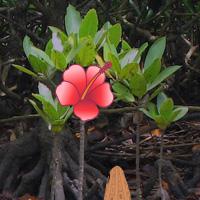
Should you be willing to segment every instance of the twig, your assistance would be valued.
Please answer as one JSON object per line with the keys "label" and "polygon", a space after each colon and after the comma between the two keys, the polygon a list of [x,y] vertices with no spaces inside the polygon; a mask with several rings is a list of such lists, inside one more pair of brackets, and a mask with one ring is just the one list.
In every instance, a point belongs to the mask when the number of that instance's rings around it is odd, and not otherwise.
{"label": "twig", "polygon": [[140,199],[142,198],[141,195],[140,182],[141,184],[140,175],[140,148],[139,150],[140,146],[140,137],[139,128],[139,124],[138,127],[136,131],[136,177],[137,191],[136,190],[137,194],[137,198]]}
{"label": "twig", "polygon": [[16,26],[27,34],[38,41],[38,42],[42,42],[40,43],[44,44],[44,40],[39,37],[34,33],[18,23],[13,20],[12,20],[9,18],[0,13],[0,18],[4,18],[5,19],[9,22]]}
{"label": "twig", "polygon": [[84,149],[85,143],[85,122],[81,120],[80,123],[80,148],[79,152],[80,150],[79,165],[79,193],[78,197],[79,196],[78,200],[83,200],[83,190],[84,174],[84,155],[85,147]]}
{"label": "twig", "polygon": [[158,172],[159,182],[160,189],[161,199],[164,200],[165,200],[164,193],[163,195],[162,180],[162,169],[163,155],[164,144],[163,141],[164,137],[163,139],[164,135],[164,130],[161,130],[161,137],[160,152],[160,160],[158,168]]}
{"label": "twig", "polygon": [[133,106],[135,107],[126,107],[120,108],[106,109],[101,109],[101,113],[110,114],[118,113],[129,112],[136,111],[140,108],[137,106]]}
{"label": "twig", "polygon": [[21,96],[9,90],[4,84],[2,78],[2,71],[1,73],[2,69],[2,64],[0,59],[0,74],[1,72],[0,77],[0,90],[1,90],[10,97],[14,99],[21,100]]}
{"label": "twig", "polygon": [[121,17],[122,22],[126,25],[131,28],[133,28],[142,36],[148,39],[148,41],[153,41],[158,37],[153,35],[148,30],[137,27],[135,25],[124,18]]}
{"label": "twig", "polygon": [[16,116],[12,116],[14,117],[4,119],[0,119],[0,124],[5,123],[17,121],[29,119],[34,119],[39,117],[39,114],[30,114],[30,115]]}

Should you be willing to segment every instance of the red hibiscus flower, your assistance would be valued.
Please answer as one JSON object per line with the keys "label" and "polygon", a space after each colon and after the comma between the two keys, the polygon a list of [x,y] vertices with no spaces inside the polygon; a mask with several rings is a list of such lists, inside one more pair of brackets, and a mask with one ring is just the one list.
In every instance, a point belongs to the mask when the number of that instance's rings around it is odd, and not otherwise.
{"label": "red hibiscus flower", "polygon": [[113,65],[109,62],[104,65],[104,67],[100,68],[96,66],[91,66],[85,71],[83,67],[79,65],[72,65],[64,72],[63,76],[63,80],[60,85],[57,86],[56,90],[56,94],[59,101],[63,106],[67,106],[72,105],[74,108],[74,114],[82,120],[85,121],[93,119],[97,117],[99,113],[99,110],[97,106],[102,107],[106,107],[110,105],[113,101],[113,95],[111,91],[109,83],[105,83],[105,76],[104,72]]}

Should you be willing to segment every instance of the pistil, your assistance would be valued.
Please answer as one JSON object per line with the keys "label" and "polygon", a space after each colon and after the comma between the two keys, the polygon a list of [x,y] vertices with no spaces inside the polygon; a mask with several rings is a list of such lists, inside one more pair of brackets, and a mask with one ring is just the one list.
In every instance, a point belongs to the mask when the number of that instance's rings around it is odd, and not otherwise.
{"label": "pistil", "polygon": [[105,73],[105,71],[109,69],[110,67],[111,69],[112,63],[110,62],[109,62],[105,63],[105,65],[101,68],[100,68],[99,72],[95,75],[94,76],[89,83],[86,88],[84,92],[81,97],[81,100],[83,100],[87,94],[90,88],[96,79],[103,73]]}

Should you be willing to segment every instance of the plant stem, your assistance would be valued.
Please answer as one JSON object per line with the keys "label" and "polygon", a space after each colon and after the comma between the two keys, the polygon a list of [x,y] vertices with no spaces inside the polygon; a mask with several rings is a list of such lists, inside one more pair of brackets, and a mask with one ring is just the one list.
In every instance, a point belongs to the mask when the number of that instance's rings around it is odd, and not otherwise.
{"label": "plant stem", "polygon": [[137,200],[141,200],[142,198],[141,186],[140,171],[140,127],[141,123],[143,120],[143,113],[139,111],[136,111],[133,116],[133,124],[137,125],[136,126],[136,161],[135,159],[136,165],[136,183],[137,187],[136,192],[137,196]]}
{"label": "plant stem", "polygon": [[80,150],[79,157],[80,155],[79,160],[79,193],[78,197],[79,196],[78,200],[83,200],[83,190],[84,174],[84,151],[85,147],[84,149],[85,143],[85,123],[84,121],[80,121]]}
{"label": "plant stem", "polygon": [[137,189],[136,191],[138,200],[141,199],[141,195],[140,184],[141,183],[140,176],[140,151],[139,146],[140,148],[139,142],[140,144],[140,138],[139,125],[137,125],[136,136],[136,179]]}
{"label": "plant stem", "polygon": [[163,194],[162,185],[162,168],[163,156],[164,142],[163,144],[164,134],[164,130],[161,130],[161,138],[160,153],[160,160],[158,168],[160,169],[158,169],[159,183],[160,189],[161,199],[164,200],[165,198]]}
{"label": "plant stem", "polygon": [[61,144],[61,138],[60,133],[54,133],[53,143],[52,154],[52,161],[51,165],[53,180],[52,178],[51,193],[51,200],[55,200],[57,199],[61,200],[65,200],[65,195],[63,185],[63,180],[61,172],[62,170],[62,161]]}

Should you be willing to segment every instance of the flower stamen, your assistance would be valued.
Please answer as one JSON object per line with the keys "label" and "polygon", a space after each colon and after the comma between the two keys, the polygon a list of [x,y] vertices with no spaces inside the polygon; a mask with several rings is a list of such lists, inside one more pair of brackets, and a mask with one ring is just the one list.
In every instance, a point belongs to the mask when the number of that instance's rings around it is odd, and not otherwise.
{"label": "flower stamen", "polygon": [[81,97],[81,100],[83,100],[88,92],[90,88],[96,79],[103,73],[105,73],[105,71],[109,69],[110,67],[111,69],[112,63],[110,62],[109,62],[105,63],[105,65],[101,68],[100,68],[99,72],[95,75],[94,76],[89,83],[86,88],[84,92]]}

